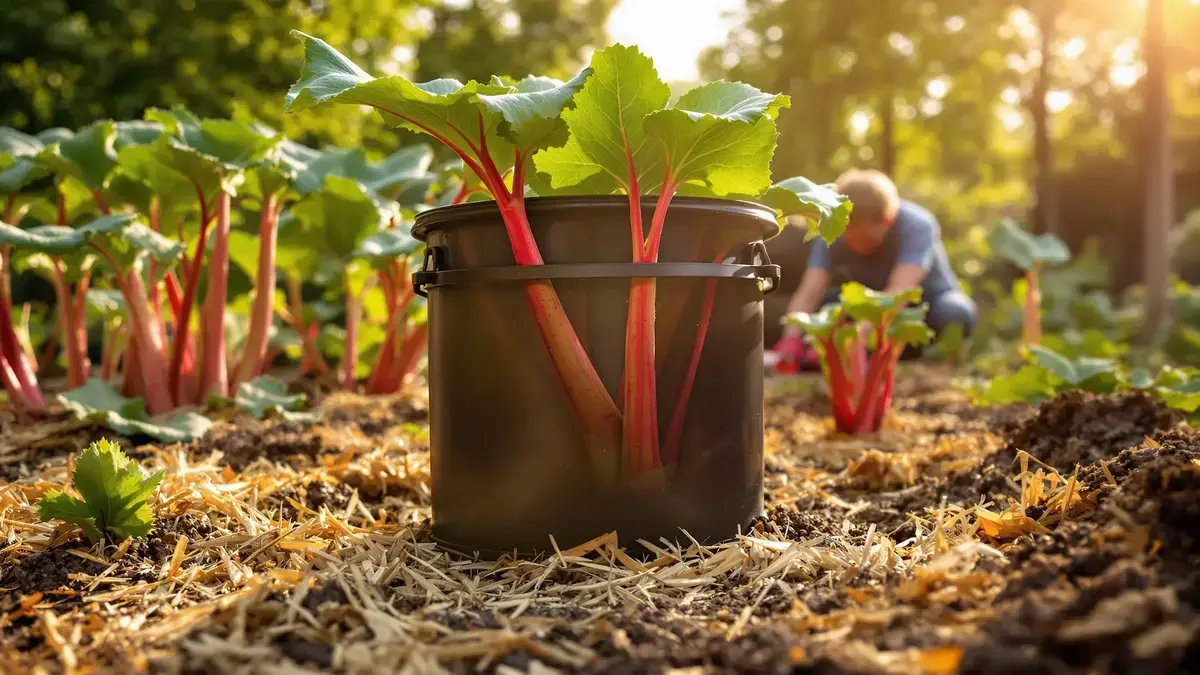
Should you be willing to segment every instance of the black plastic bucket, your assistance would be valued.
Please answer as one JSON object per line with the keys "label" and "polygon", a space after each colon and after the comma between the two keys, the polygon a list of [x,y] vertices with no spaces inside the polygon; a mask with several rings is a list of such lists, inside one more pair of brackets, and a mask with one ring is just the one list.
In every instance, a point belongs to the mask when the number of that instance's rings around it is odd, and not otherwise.
{"label": "black plastic bucket", "polygon": [[[627,198],[616,196],[533,198],[526,201],[528,219],[546,265],[516,267],[498,207],[489,201],[435,209],[419,214],[412,234],[427,243],[426,268],[414,275],[414,286],[428,297],[433,524],[435,538],[455,548],[474,551],[535,553],[549,550],[551,535],[562,549],[615,530],[622,545],[661,538],[715,541],[730,538],[763,512],[763,295],[778,282],[778,267],[771,265],[762,242],[779,231],[772,211],[756,204],[722,200],[676,198],[665,222],[658,264],[632,264]],[[535,322],[522,284],[549,278],[608,392],[617,400],[623,368],[625,331],[631,278],[657,279],[656,325],[657,383],[660,435],[665,433],[693,355],[706,291],[715,289],[715,300],[689,403],[677,463],[659,472],[612,483],[597,480],[580,431]],[[654,200],[644,201],[645,223],[651,223]]]}

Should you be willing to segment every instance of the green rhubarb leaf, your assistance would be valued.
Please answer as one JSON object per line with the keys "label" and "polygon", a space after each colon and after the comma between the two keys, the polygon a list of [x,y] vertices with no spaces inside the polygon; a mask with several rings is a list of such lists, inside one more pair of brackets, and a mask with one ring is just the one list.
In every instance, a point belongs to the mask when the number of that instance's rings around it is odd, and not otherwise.
{"label": "green rhubarb leaf", "polygon": [[59,402],[77,418],[95,421],[118,433],[126,435],[145,435],[163,442],[189,442],[203,436],[213,423],[205,417],[194,412],[186,411],[175,412],[164,418],[151,418],[146,411],[144,398],[125,398],[109,383],[93,377],[81,387],[58,395]]}
{"label": "green rhubarb leaf", "polygon": [[1022,402],[1036,405],[1053,398],[1057,391],[1054,376],[1046,369],[1033,365],[1025,365],[1014,374],[994,378],[976,402],[981,405],[1001,405]]}
{"label": "green rhubarb leaf", "polygon": [[645,125],[647,116],[666,107],[671,95],[670,88],[659,76],[651,59],[634,47],[614,45],[595,52],[590,65],[592,72],[574,99],[574,107],[563,111],[562,116],[570,135],[564,146],[547,148],[534,156],[536,171],[549,176],[548,189],[576,188],[572,192],[609,193],[619,188],[629,191],[629,160],[633,163],[641,194],[647,194],[662,182],[664,171],[664,147],[647,137]]}
{"label": "green rhubarb leaf", "polygon": [[849,316],[858,321],[867,321],[874,325],[878,325],[887,317],[906,305],[919,302],[921,298],[921,288],[917,287],[897,294],[890,294],[874,290],[856,282],[850,282],[842,286],[841,301]]}
{"label": "green rhubarb leaf", "polygon": [[478,98],[484,108],[499,114],[503,119],[497,132],[522,151],[526,159],[541,148],[564,145],[567,135],[567,125],[563,119],[563,114],[592,73],[591,68],[586,68],[568,82],[563,82],[547,77],[530,77],[516,84],[514,92],[501,94],[481,94]]}
{"label": "green rhubarb leaf", "polygon": [[278,135],[266,136],[255,125],[242,121],[223,119],[200,119],[180,107],[169,112],[157,111],[147,114],[153,119],[162,123],[170,132],[155,142],[153,146],[161,161],[185,176],[195,189],[210,200],[220,189],[234,194],[245,180],[244,171],[274,156],[273,151],[282,138]]}
{"label": "green rhubarb leaf", "polygon": [[289,394],[284,383],[268,376],[263,376],[240,385],[235,401],[236,405],[247,411],[256,419],[263,419],[269,415],[276,415],[291,421],[299,421],[314,418],[313,414],[300,412],[304,406],[307,398],[302,394]]}
{"label": "green rhubarb leaf", "polygon": [[29,251],[59,256],[77,251],[86,243],[84,235],[72,228],[55,226],[41,226],[25,230],[5,223],[0,223],[0,245],[10,245],[17,251]]}
{"label": "green rhubarb leaf", "polygon": [[118,290],[109,289],[89,288],[86,297],[87,309],[93,321],[111,322],[122,320],[126,313],[124,298]]}
{"label": "green rhubarb leaf", "polygon": [[103,259],[118,266],[120,271],[126,271],[134,268],[147,258],[152,258],[159,263],[160,272],[164,272],[183,255],[184,245],[155,232],[141,222],[138,217],[126,213],[99,217],[75,230],[86,241],[104,252]]}
{"label": "green rhubarb leaf", "polygon": [[293,33],[305,43],[305,63],[299,80],[289,91],[285,108],[286,112],[300,112],[328,102],[370,106],[380,111],[388,122],[417,133],[428,134],[478,162],[484,142],[497,166],[502,172],[513,164],[513,146],[497,133],[501,116],[480,103],[478,96],[511,93],[511,87],[443,79],[417,84],[401,76],[375,79],[322,40],[299,32]]}
{"label": "green rhubarb leaf", "polygon": [[1159,386],[1155,388],[1155,392],[1169,407],[1183,412],[1190,415],[1200,409],[1200,379],[1194,376],[1186,381],[1167,386]]}
{"label": "green rhubarb leaf", "polygon": [[[393,153],[379,163],[368,164],[371,173],[362,180],[368,188],[391,199],[406,203],[422,200],[424,192],[431,183],[433,178],[429,171],[433,158],[433,151],[427,144],[420,144],[403,148]],[[421,196],[413,200],[411,195],[401,199],[401,195],[413,189],[419,190]]]}
{"label": "green rhubarb leaf", "polygon": [[54,489],[47,491],[37,503],[39,519],[43,522],[59,520],[78,527],[82,530],[91,543],[99,543],[105,536],[97,526],[96,520],[88,506],[84,501]]}
{"label": "green rhubarb leaf", "polygon": [[1040,264],[1047,263],[1066,263],[1070,258],[1070,251],[1063,242],[1051,234],[1034,235],[1024,230],[1012,220],[1003,220],[993,229],[989,237],[989,244],[994,252],[1024,270],[1029,270]]}
{"label": "green rhubarb leaf", "polygon": [[749,85],[735,82],[715,82],[698,87],[684,94],[672,107],[650,113],[644,121],[647,137],[662,146],[674,185],[682,181],[701,180],[718,196],[758,194],[770,187],[770,165],[776,144],[775,120],[780,109],[791,105],[788,96],[765,93]]}
{"label": "green rhubarb leaf", "polygon": [[928,306],[922,305],[918,307],[912,307],[901,310],[888,324],[887,332],[890,338],[899,346],[914,345],[926,345],[930,343],[934,336],[933,330],[929,328],[925,322]]}
{"label": "green rhubarb leaf", "polygon": [[43,177],[47,173],[43,167],[35,161],[36,156],[45,148],[44,143],[36,137],[28,135],[8,127],[0,127],[0,193],[6,195],[17,192],[29,184]]}
{"label": "green rhubarb leaf", "polygon": [[846,196],[839,194],[833,185],[819,185],[803,177],[798,176],[780,181],[767,190],[758,201],[775,210],[783,223],[791,217],[802,217],[807,225],[806,241],[819,237],[828,244],[832,244],[847,228],[853,206]]}
{"label": "green rhubarb leaf", "polygon": [[[151,195],[158,198],[161,222],[171,223],[198,206],[195,188],[189,179],[170,164],[161,146],[147,145],[130,145],[117,151],[117,161],[120,174],[145,187]],[[145,207],[139,206],[139,210],[149,211],[148,199]]]}
{"label": "green rhubarb leaf", "polygon": [[37,161],[60,178],[70,176],[80,180],[91,190],[105,190],[117,163],[116,142],[116,128],[113,122],[104,120],[93,123],[67,138],[48,145],[37,156]]}
{"label": "green rhubarb leaf", "polygon": [[[82,246],[82,239],[73,229],[54,226],[38,226],[25,231],[30,239],[38,239],[34,242],[12,243],[14,252],[13,262],[16,269],[33,271],[53,284],[60,272],[67,283],[76,283],[91,271],[96,261],[96,254]],[[0,242],[9,241],[4,230],[0,227]],[[67,242],[73,245],[66,250],[61,250]]]}
{"label": "green rhubarb leaf", "polygon": [[398,258],[410,256],[421,247],[422,243],[413,238],[405,225],[401,223],[399,227],[382,230],[365,238],[353,253],[353,257],[363,259],[374,265],[378,265],[390,263]]}
{"label": "green rhubarb leaf", "polygon": [[161,123],[149,120],[129,120],[115,122],[114,126],[116,136],[114,144],[118,152],[126,147],[151,144],[165,133],[164,127]]}
{"label": "green rhubarb leaf", "polygon": [[335,175],[327,175],[324,180],[324,187],[296,203],[281,222],[280,226],[277,264],[280,268],[304,278],[311,278],[322,268],[322,262],[340,265],[351,258],[366,238],[379,231],[382,225],[389,221],[392,215],[383,209],[371,193],[356,180]]}
{"label": "green rhubarb leaf", "polygon": [[842,306],[836,304],[828,305],[813,313],[794,313],[785,317],[785,323],[798,326],[810,337],[820,340],[826,340],[831,338],[836,330],[843,324],[844,310]]}
{"label": "green rhubarb leaf", "polygon": [[1085,358],[1071,360],[1051,350],[1039,345],[1029,346],[1029,352],[1034,364],[1042,368],[1069,385],[1092,391],[1108,391],[1115,385],[1117,368],[1115,363],[1106,359]]}

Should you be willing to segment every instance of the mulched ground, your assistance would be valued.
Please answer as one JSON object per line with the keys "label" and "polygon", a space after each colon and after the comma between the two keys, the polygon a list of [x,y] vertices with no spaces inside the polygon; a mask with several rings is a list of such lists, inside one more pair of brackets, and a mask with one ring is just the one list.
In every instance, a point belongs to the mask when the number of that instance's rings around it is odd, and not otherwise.
{"label": "mulched ground", "polygon": [[450,554],[430,541],[426,404],[419,396],[379,400],[336,395],[322,402],[323,421],[307,424],[236,419],[190,446],[155,447],[124,439],[146,466],[169,471],[154,501],[158,524],[150,538],[120,547],[92,548],[75,533],[37,522],[32,505],[45,490],[63,486],[70,456],[98,433],[56,416],[30,425],[0,419],[0,672],[339,673],[405,672],[602,673],[719,672],[776,673],[1170,673],[1200,661],[1200,437],[1154,399],[1134,394],[1103,397],[1072,393],[1040,406],[978,409],[950,389],[946,372],[915,364],[902,370],[894,413],[881,434],[854,440],[833,434],[820,390],[804,381],[772,381],[767,409],[766,515],[746,537],[713,547],[659,543],[649,560],[632,560],[605,538],[542,560],[473,560]]}

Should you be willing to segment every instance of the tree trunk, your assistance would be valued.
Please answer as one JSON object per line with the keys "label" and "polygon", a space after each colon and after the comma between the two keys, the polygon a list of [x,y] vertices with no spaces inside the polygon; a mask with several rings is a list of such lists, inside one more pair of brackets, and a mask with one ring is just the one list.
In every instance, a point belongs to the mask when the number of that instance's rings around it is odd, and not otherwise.
{"label": "tree trunk", "polygon": [[1143,247],[1143,276],[1146,294],[1146,312],[1143,339],[1151,344],[1159,335],[1167,319],[1168,309],[1169,262],[1168,237],[1174,214],[1173,176],[1171,162],[1170,106],[1167,78],[1166,33],[1164,9],[1165,0],[1148,0],[1144,44],[1146,73],[1144,81],[1145,197],[1145,225]]}
{"label": "tree trunk", "polygon": [[1032,215],[1032,230],[1037,234],[1047,233],[1062,237],[1058,221],[1058,216],[1053,146],[1050,113],[1047,100],[1053,76],[1053,44],[1056,34],[1059,11],[1059,0],[1040,0],[1037,5],[1037,12],[1040,41],[1041,62],[1037,71],[1030,107],[1034,130],[1036,188],[1035,203]]}
{"label": "tree trunk", "polygon": [[886,175],[895,180],[897,154],[895,136],[895,99],[890,93],[886,93],[880,106],[881,128],[881,150],[880,154],[881,162],[881,169]]}

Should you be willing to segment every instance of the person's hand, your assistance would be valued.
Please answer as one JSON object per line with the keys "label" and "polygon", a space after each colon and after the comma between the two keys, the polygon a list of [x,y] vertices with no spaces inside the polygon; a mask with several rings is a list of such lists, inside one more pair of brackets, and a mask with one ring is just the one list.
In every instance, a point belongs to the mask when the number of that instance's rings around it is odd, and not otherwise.
{"label": "person's hand", "polygon": [[767,354],[767,365],[780,373],[795,373],[814,355],[811,348],[799,334],[785,334]]}

